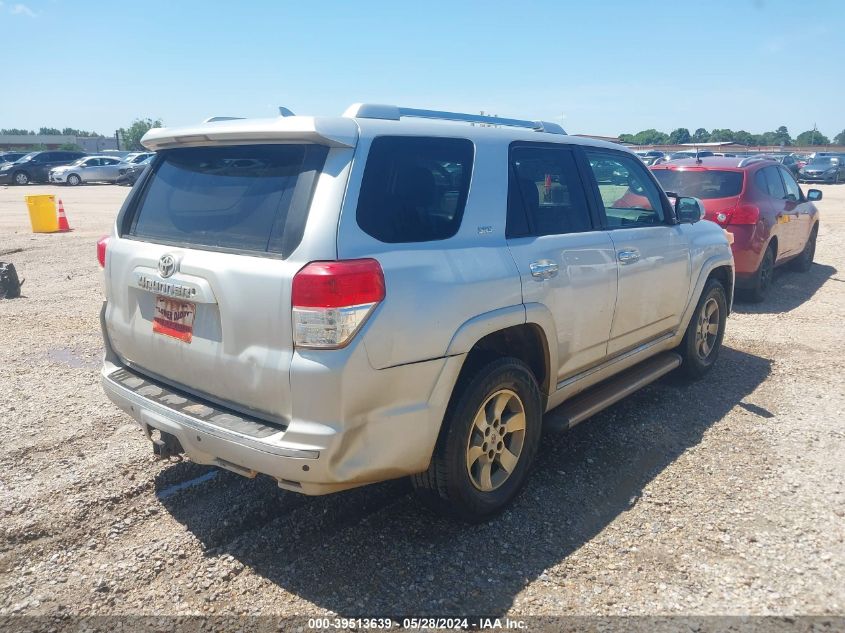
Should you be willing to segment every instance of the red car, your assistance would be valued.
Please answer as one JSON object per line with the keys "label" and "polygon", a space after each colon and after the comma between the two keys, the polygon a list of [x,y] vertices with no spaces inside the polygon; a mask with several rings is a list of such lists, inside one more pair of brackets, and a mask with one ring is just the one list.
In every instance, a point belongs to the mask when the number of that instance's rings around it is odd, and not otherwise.
{"label": "red car", "polygon": [[789,261],[795,270],[808,271],[813,261],[818,230],[819,213],[813,202],[822,199],[822,192],[811,188],[805,195],[789,170],[776,161],[757,157],[744,158],[709,157],[701,159],[685,159],[655,166],[651,169],[665,191],[698,198],[704,203],[707,219],[715,222],[733,234],[733,252],[735,263],[737,289],[743,289],[752,301],[763,301],[770,287],[774,268]]}

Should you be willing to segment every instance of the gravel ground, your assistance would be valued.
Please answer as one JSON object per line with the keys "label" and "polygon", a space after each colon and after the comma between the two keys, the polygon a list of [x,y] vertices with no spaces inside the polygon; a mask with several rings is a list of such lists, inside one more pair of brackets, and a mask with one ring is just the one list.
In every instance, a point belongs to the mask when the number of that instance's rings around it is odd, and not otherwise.
{"label": "gravel ground", "polygon": [[[658,382],[566,434],[547,436],[528,487],[508,513],[485,525],[472,527],[441,520],[420,508],[405,481],[395,481],[316,499],[281,491],[268,479],[251,480],[187,462],[160,463],[133,422],[108,402],[97,381],[101,348],[98,314],[102,291],[93,243],[108,230],[128,189],[113,186],[0,188],[0,259],[14,262],[25,279],[24,298],[0,302],[0,614],[243,614],[372,615],[392,613],[535,615],[694,614],[845,614],[845,447],[842,319],[845,303],[845,185],[825,186],[817,262],[809,273],[780,272],[771,299],[760,305],[738,304],[729,321],[724,351],[714,373],[692,387]],[[62,196],[74,233],[31,235],[23,195],[46,192]]]}

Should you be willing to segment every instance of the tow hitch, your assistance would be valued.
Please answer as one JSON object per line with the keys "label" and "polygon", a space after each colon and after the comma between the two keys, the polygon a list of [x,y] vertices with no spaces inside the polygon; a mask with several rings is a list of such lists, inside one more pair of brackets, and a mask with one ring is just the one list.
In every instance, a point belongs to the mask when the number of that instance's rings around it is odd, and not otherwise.
{"label": "tow hitch", "polygon": [[168,459],[174,456],[179,456],[184,450],[176,436],[162,431],[158,431],[158,437],[155,437],[155,431],[150,437],[153,444],[153,453],[159,459]]}

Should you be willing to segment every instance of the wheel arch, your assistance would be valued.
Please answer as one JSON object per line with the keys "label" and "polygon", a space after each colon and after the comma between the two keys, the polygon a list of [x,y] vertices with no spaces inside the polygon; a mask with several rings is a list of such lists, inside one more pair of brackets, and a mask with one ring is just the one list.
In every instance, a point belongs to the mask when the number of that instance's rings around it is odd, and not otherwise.
{"label": "wheel arch", "polygon": [[729,313],[733,302],[733,295],[735,283],[735,272],[732,254],[717,253],[713,255],[706,260],[700,268],[699,273],[674,339],[674,344],[679,344],[684,335],[706,284],[713,274],[728,278],[731,283],[725,289],[728,294]]}
{"label": "wheel arch", "polygon": [[453,337],[447,350],[447,355],[466,354],[458,382],[466,375],[471,374],[479,365],[499,357],[510,356],[520,359],[530,367],[545,399],[553,388],[553,369],[557,361],[557,347],[548,343],[556,340],[553,318],[547,308],[539,304],[520,305],[499,309],[473,318],[463,324]]}
{"label": "wheel arch", "polygon": [[735,285],[733,268],[726,265],[722,265],[713,268],[708,274],[707,279],[717,279],[724,286],[728,302],[727,309],[727,313],[729,316],[732,309],[734,286]]}

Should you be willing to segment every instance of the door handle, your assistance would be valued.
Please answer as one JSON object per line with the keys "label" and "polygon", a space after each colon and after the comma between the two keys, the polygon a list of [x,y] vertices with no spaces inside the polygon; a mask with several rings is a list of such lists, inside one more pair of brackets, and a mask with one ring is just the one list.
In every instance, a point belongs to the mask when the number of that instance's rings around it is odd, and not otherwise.
{"label": "door handle", "polygon": [[640,258],[640,252],[632,248],[631,250],[618,251],[617,257],[618,261],[623,264],[629,264],[637,262]]}
{"label": "door handle", "polygon": [[547,279],[557,275],[559,268],[558,264],[552,260],[539,260],[528,264],[533,277],[541,279]]}

